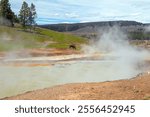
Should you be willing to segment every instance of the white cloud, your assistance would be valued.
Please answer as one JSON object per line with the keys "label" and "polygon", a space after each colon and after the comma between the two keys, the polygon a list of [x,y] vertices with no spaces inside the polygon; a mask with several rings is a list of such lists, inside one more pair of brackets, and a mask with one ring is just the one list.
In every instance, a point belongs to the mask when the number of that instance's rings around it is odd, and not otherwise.
{"label": "white cloud", "polygon": [[65,13],[65,17],[68,18],[78,18],[80,16],[78,14],[74,13]]}
{"label": "white cloud", "polygon": [[[41,17],[43,22],[45,18],[45,22],[53,23],[72,22],[92,21],[117,20],[134,20],[142,22],[150,22],[150,15],[149,17],[150,9],[150,1],[148,0],[124,0],[126,1],[120,0],[25,0],[30,4],[32,1],[36,6],[36,7],[38,15],[38,20],[37,18],[38,23],[42,23],[40,19]],[[19,9],[21,8],[22,0],[10,0],[11,4],[13,10],[18,14]],[[51,19],[57,19],[52,22]],[[47,19],[50,18],[50,20]]]}

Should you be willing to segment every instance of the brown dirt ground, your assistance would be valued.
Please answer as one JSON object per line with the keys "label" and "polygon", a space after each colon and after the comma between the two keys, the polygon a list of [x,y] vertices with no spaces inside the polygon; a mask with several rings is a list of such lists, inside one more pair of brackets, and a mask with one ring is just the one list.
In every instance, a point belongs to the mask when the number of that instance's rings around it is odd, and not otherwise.
{"label": "brown dirt ground", "polygon": [[82,52],[76,50],[70,49],[50,49],[40,48],[38,49],[26,49],[17,51],[9,52],[0,52],[0,57],[8,56],[7,55],[8,53],[12,53],[21,57],[25,57],[29,56],[30,58],[30,56],[34,57],[41,56],[48,56],[63,55],[78,54]]}
{"label": "brown dirt ground", "polygon": [[16,51],[6,52],[0,52],[0,61],[0,65],[6,65],[18,67],[23,66],[35,67],[38,66],[49,66],[54,65],[49,63],[50,62],[39,63],[41,62],[35,63],[28,62],[30,63],[24,62],[17,62],[19,61],[13,62],[5,62],[7,63],[1,62],[1,59],[2,60],[6,58],[7,58],[7,56],[9,57],[10,52],[11,54],[16,56],[17,57],[21,58],[36,57],[46,57],[53,56],[66,55],[79,54],[83,53],[77,50],[71,49],[50,49],[44,48],[40,48],[38,49],[25,49]]}
{"label": "brown dirt ground", "polygon": [[49,88],[42,89],[28,92],[24,94],[19,95],[7,98],[3,98],[5,99],[12,100],[139,100],[150,99],[150,75],[148,74],[140,76],[138,76],[138,77],[126,80],[121,80],[108,82],[92,83],[86,83],[70,84],[62,85]]}
{"label": "brown dirt ground", "polygon": [[35,49],[29,50],[29,53],[33,56],[42,56],[40,55],[48,56],[61,55],[77,54],[81,53],[80,52],[76,50],[70,49],[44,49],[40,48],[42,49]]}

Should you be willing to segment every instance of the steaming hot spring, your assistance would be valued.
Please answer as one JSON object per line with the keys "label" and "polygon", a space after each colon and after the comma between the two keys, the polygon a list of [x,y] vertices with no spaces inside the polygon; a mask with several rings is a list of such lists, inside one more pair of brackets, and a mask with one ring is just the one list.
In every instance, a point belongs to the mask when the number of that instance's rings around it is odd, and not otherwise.
{"label": "steaming hot spring", "polygon": [[102,35],[100,40],[95,44],[88,46],[83,47],[84,52],[85,54],[78,54],[64,55],[45,57],[40,57],[18,58],[7,58],[3,59],[0,68],[0,98],[8,97],[26,92],[53,86],[62,84],[71,83],[95,82],[109,81],[121,79],[127,79],[132,78],[139,74],[149,70],[146,60],[149,56],[149,52],[147,50],[141,49],[131,46],[126,40],[126,36],[120,32],[116,29],[111,29],[113,30],[108,31]]}
{"label": "steaming hot spring", "polygon": [[[5,60],[5,63],[14,63],[16,64],[5,65],[1,65],[0,68],[0,89],[1,87],[0,98],[2,98],[7,97],[23,93],[29,91],[35,90],[62,84],[71,83],[92,82],[110,81],[114,80],[131,78],[142,72],[146,70],[147,69],[142,69],[138,68],[138,65],[135,66],[130,63],[132,61],[125,62],[124,59],[120,59],[119,57],[114,57],[110,55],[63,55],[65,56],[45,57],[36,57],[20,59],[9,59]],[[18,65],[15,63],[25,63],[22,65]],[[41,64],[37,66],[37,62]],[[31,63],[33,64],[34,62],[34,66],[30,65]]]}

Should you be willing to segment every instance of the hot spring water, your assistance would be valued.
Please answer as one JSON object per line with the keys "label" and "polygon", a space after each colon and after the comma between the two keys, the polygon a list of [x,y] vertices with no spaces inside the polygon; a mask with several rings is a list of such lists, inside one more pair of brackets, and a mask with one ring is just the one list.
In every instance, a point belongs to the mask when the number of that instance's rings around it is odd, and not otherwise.
{"label": "hot spring water", "polygon": [[76,61],[69,63],[60,64],[56,64],[53,66],[41,66],[33,67],[21,66],[17,67],[11,66],[0,66],[0,98],[11,96],[38,89],[40,89],[57,85],[69,83],[93,82],[109,81],[130,78],[141,72],[142,71],[130,69],[131,68],[126,65],[127,66],[120,66],[120,62],[112,60],[99,60],[101,61],[95,60],[97,61]]}

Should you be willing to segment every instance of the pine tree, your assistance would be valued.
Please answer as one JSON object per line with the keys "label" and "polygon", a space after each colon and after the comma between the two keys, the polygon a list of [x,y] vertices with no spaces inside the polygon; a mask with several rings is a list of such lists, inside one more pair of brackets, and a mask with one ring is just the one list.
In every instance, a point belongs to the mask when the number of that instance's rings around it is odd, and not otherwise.
{"label": "pine tree", "polygon": [[30,9],[29,18],[29,23],[30,27],[37,25],[36,24],[35,18],[37,17],[36,8],[35,10],[35,6],[32,2]]}
{"label": "pine tree", "polygon": [[[14,26],[14,12],[11,10],[11,7],[9,2],[9,0],[2,0],[0,1],[0,15],[4,20],[8,20],[11,23],[11,26]],[[5,24],[6,22],[1,23],[5,25],[8,25],[8,24]],[[8,22],[7,23],[8,23]]]}
{"label": "pine tree", "polygon": [[19,19],[17,15],[14,15],[14,21],[15,23],[19,23]]}
{"label": "pine tree", "polygon": [[29,21],[30,8],[28,7],[28,3],[27,3],[24,1],[21,8],[20,12],[19,17],[20,22],[24,28],[28,25]]}

